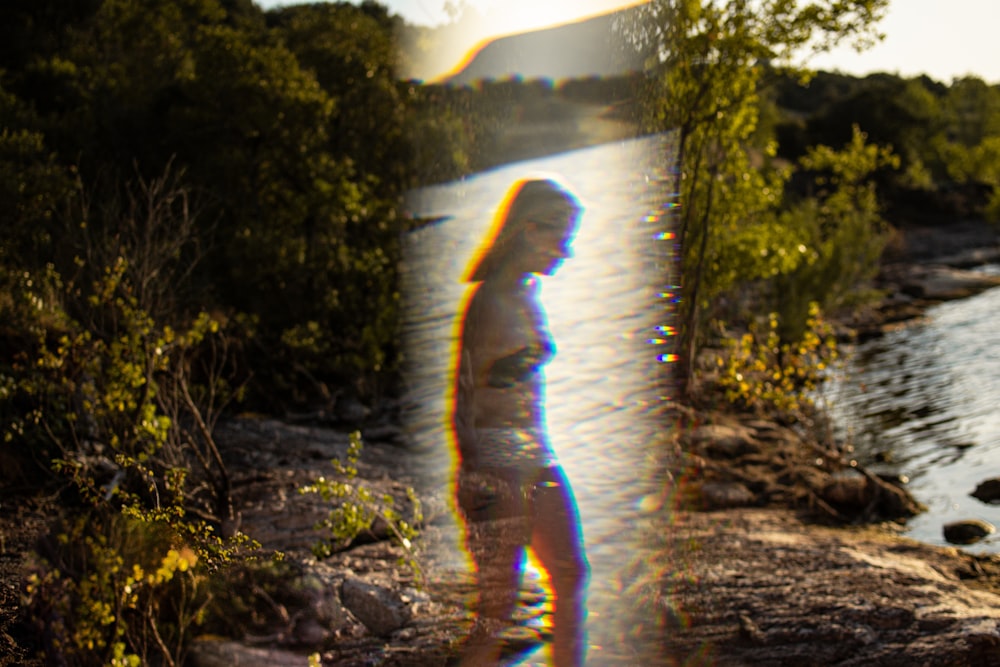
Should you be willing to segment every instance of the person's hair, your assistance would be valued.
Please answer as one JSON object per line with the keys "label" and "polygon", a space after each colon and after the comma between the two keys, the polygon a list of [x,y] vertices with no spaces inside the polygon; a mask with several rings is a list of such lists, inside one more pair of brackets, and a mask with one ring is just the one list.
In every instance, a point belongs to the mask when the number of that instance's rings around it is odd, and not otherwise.
{"label": "person's hair", "polygon": [[479,249],[473,257],[465,277],[465,282],[480,282],[486,279],[501,267],[512,252],[516,252],[527,220],[554,217],[560,226],[569,227],[573,225],[582,208],[578,200],[563,187],[551,179],[530,179],[517,182],[508,192],[498,210],[491,228]]}

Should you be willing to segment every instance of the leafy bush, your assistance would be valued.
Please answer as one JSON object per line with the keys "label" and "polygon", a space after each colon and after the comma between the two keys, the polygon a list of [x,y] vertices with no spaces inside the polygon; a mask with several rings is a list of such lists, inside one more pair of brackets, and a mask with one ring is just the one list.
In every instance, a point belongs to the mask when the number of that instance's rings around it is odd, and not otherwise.
{"label": "leafy bush", "polygon": [[829,365],[837,359],[837,348],[831,327],[822,320],[818,305],[814,302],[810,307],[804,335],[797,343],[782,342],[779,332],[781,325],[777,313],[771,313],[764,328],[752,322],[747,333],[737,340],[728,341],[727,354],[717,360],[720,371],[719,383],[727,400],[737,408],[763,413],[782,413],[788,415],[797,415],[812,404],[809,394],[816,389]]}
{"label": "leafy bush", "polygon": [[408,557],[405,561],[419,577],[420,570],[413,541],[417,534],[415,526],[422,520],[421,504],[413,489],[408,487],[406,492],[411,508],[409,521],[395,506],[395,500],[391,494],[377,495],[369,489],[357,484],[357,465],[362,447],[360,432],[352,432],[345,463],[335,459],[331,462],[343,481],[320,477],[314,483],[298,489],[300,494],[317,493],[327,502],[335,503],[328,516],[315,527],[328,533],[330,537],[321,541],[314,546],[313,551],[318,558],[328,557],[337,550],[346,546],[353,540],[364,533],[372,531],[374,523],[379,520],[385,524],[395,541],[407,551]]}
{"label": "leafy bush", "polygon": [[93,512],[62,524],[43,546],[27,580],[25,605],[38,626],[46,659],[53,664],[135,666],[151,663],[154,657],[171,666],[182,665],[189,642],[203,619],[209,602],[204,561],[164,523],[144,521],[109,512]]}

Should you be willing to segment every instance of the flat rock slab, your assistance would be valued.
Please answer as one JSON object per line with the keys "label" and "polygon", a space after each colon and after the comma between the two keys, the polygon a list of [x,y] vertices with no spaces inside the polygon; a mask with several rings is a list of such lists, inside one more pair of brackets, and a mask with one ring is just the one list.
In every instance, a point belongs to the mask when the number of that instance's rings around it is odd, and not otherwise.
{"label": "flat rock slab", "polygon": [[308,655],[275,648],[247,646],[238,642],[229,640],[199,639],[194,642],[191,648],[189,662],[194,667],[309,667]]}
{"label": "flat rock slab", "polygon": [[663,625],[664,657],[681,664],[771,665],[973,665],[1000,664],[1000,565],[995,558],[974,557],[955,549],[926,546],[888,533],[885,529],[836,529],[804,524],[789,510],[734,509],[723,512],[678,513],[675,532],[666,539],[658,556],[649,555],[659,583],[655,601]]}

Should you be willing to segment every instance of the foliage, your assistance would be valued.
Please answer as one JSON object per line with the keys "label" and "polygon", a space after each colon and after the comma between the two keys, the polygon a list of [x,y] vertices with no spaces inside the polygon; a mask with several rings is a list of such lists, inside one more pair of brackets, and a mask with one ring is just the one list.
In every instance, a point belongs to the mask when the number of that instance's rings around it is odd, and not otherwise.
{"label": "foliage", "polygon": [[824,312],[835,312],[858,298],[861,286],[874,277],[888,234],[887,225],[882,218],[874,184],[869,177],[878,170],[898,166],[899,158],[886,148],[867,143],[865,135],[855,126],[852,140],[840,151],[823,145],[812,147],[800,161],[800,167],[813,178],[812,195],[795,203],[782,213],[783,226],[791,236],[800,240],[803,260],[791,270],[777,273],[772,280],[773,301],[781,317],[780,335],[783,342],[795,342],[808,333],[812,310],[817,303]]}
{"label": "foliage", "polygon": [[367,488],[356,483],[358,471],[357,466],[362,447],[360,432],[353,432],[350,436],[350,441],[346,456],[346,463],[336,459],[332,461],[334,469],[343,481],[320,477],[314,483],[298,489],[301,494],[314,493],[320,495],[324,501],[337,503],[327,516],[316,528],[328,531],[331,539],[321,541],[313,547],[314,552],[318,558],[328,557],[339,548],[343,548],[360,535],[371,531],[377,519],[386,526],[394,538],[408,553],[407,563],[418,576],[420,571],[413,542],[417,534],[415,526],[422,521],[421,505],[413,489],[408,487],[405,492],[410,505],[409,520],[396,508],[394,496],[386,493],[379,496]]}
{"label": "foliage", "polygon": [[85,663],[141,660],[179,662],[185,639],[162,623],[149,623],[150,609],[172,606],[187,593],[166,575],[172,554],[194,554],[187,572],[211,578],[250,544],[237,532],[228,472],[213,436],[219,416],[248,393],[266,394],[272,410],[325,395],[313,387],[350,382],[364,397],[375,398],[397,364],[399,232],[398,195],[409,177],[412,157],[403,128],[411,95],[395,79],[394,22],[380,5],[339,3],[264,12],[247,0],[88,0],[74,3],[13,1],[0,8],[0,231],[0,441],[3,452],[5,484],[31,466],[50,474],[67,506],[94,521],[89,528],[69,520],[40,570],[34,605],[57,604],[61,636],[48,645],[51,659]]}
{"label": "foliage", "polygon": [[717,360],[720,371],[719,385],[724,391],[727,401],[741,409],[766,414],[799,415],[812,404],[811,394],[822,380],[829,365],[837,359],[837,348],[831,327],[822,320],[818,304],[811,303],[804,333],[796,343],[783,342],[780,332],[781,322],[777,313],[768,314],[766,327],[756,322],[750,324],[749,331],[736,340],[727,341],[726,354]]}
{"label": "foliage", "polygon": [[[775,233],[783,227],[777,213],[787,172],[752,165],[749,156],[760,116],[759,90],[766,67],[806,75],[791,63],[802,49],[823,50],[846,38],[863,47],[874,38],[871,27],[885,10],[885,0],[801,3],[791,0],[658,0],[651,3],[634,28],[636,39],[650,44],[656,73],[646,94],[645,115],[650,130],[677,130],[679,137],[676,195],[682,204],[678,218],[682,296],[679,306],[680,336],[677,373],[682,393],[689,391],[707,303],[728,288],[735,272],[747,278],[796,270],[803,257],[797,237]],[[759,231],[771,231],[763,242],[768,252],[750,255],[747,239]],[[774,146],[756,146],[760,156],[774,156]],[[743,258],[738,267],[732,266],[732,258]],[[732,234],[735,229],[747,230],[747,234]]]}
{"label": "foliage", "polygon": [[188,644],[202,621],[211,598],[207,591],[204,562],[163,523],[150,522],[96,511],[68,522],[50,538],[27,580],[25,603],[39,627],[47,659],[62,664],[139,666],[157,658],[167,665],[182,665]]}
{"label": "foliage", "polygon": [[[89,231],[113,219],[111,206],[92,227],[85,209],[79,233],[86,240],[75,262],[77,274],[66,279],[51,265],[40,271],[20,271],[11,285],[3,312],[21,337],[21,346],[4,358],[0,411],[3,416],[2,446],[16,458],[40,461],[58,475],[65,497],[80,514],[58,530],[39,568],[38,593],[28,601],[53,616],[51,640],[45,647],[48,658],[78,664],[134,664],[152,653],[169,662],[179,662],[195,612],[190,609],[200,578],[167,587],[175,569],[182,572],[197,562],[207,576],[253,544],[245,536],[227,532],[225,526],[234,519],[227,472],[211,433],[226,403],[239,396],[240,386],[228,345],[234,326],[203,311],[186,321],[177,321],[168,282],[177,276],[176,264],[191,232],[191,214],[181,187],[167,177],[132,184],[123,208],[113,209],[123,218],[117,238],[94,237]],[[175,625],[164,624],[160,609]]]}
{"label": "foliage", "polygon": [[[5,5],[0,17],[24,32],[0,52],[0,131],[0,204],[17,221],[0,232],[2,258],[37,268],[50,262],[65,279],[74,274],[73,256],[86,257],[72,212],[59,210],[75,177],[91,208],[90,239],[115,240],[122,219],[101,220],[100,210],[122,196],[121,184],[133,176],[150,182],[168,162],[196,194],[202,214],[189,239],[202,261],[176,284],[194,304],[176,303],[179,317],[194,310],[242,314],[253,321],[263,353],[247,358],[261,384],[276,388],[283,404],[323,397],[324,390],[295,395],[306,380],[318,384],[356,382],[359,394],[374,398],[395,371],[398,352],[398,238],[402,225],[397,196],[409,183],[413,155],[405,132],[410,96],[395,79],[395,22],[379,5],[321,4],[263,12],[250,2],[98,0],[63,10],[48,1]],[[318,350],[287,349],[285,332],[310,323],[323,328],[326,346]]]}
{"label": "foliage", "polygon": [[884,73],[855,78],[824,74],[809,86],[817,93],[803,94],[807,89],[789,80],[779,83],[781,98],[796,115],[778,130],[789,141],[783,142],[781,155],[792,160],[805,154],[806,140],[834,146],[851,140],[852,125],[858,125],[873,143],[891,147],[901,160],[898,171],[880,170],[872,176],[889,199],[888,214],[902,223],[913,219],[936,224],[940,219],[987,215],[998,188],[992,144],[1000,134],[1000,87],[991,86],[976,77],[960,77],[947,86],[925,76],[906,78]]}

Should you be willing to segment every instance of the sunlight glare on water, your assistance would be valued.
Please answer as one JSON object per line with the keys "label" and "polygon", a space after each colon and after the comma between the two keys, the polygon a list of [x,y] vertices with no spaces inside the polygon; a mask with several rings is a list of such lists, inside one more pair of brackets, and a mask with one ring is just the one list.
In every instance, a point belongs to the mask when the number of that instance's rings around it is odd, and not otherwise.
{"label": "sunlight glare on water", "polygon": [[[422,481],[427,493],[437,493],[451,502],[455,459],[446,425],[458,312],[468,286],[460,281],[510,184],[535,173],[554,174],[581,200],[584,210],[573,246],[574,254],[554,276],[541,278],[541,298],[558,351],[546,369],[548,425],[554,449],[575,491],[591,573],[588,598],[590,655],[587,664],[624,664],[615,649],[638,655],[638,647],[620,648],[629,632],[630,600],[620,600],[622,571],[634,555],[633,543],[641,517],[640,500],[648,495],[655,482],[647,477],[647,453],[662,433],[663,398],[668,386],[661,342],[670,328],[666,289],[673,250],[668,217],[667,165],[672,164],[674,148],[669,134],[597,146],[502,167],[460,181],[414,191],[407,201],[414,217],[443,219],[409,234],[405,241],[404,292],[406,368],[405,422],[422,455]],[[444,546],[435,559],[459,573],[468,567],[462,548],[461,528],[454,517],[438,519],[446,524]]]}

